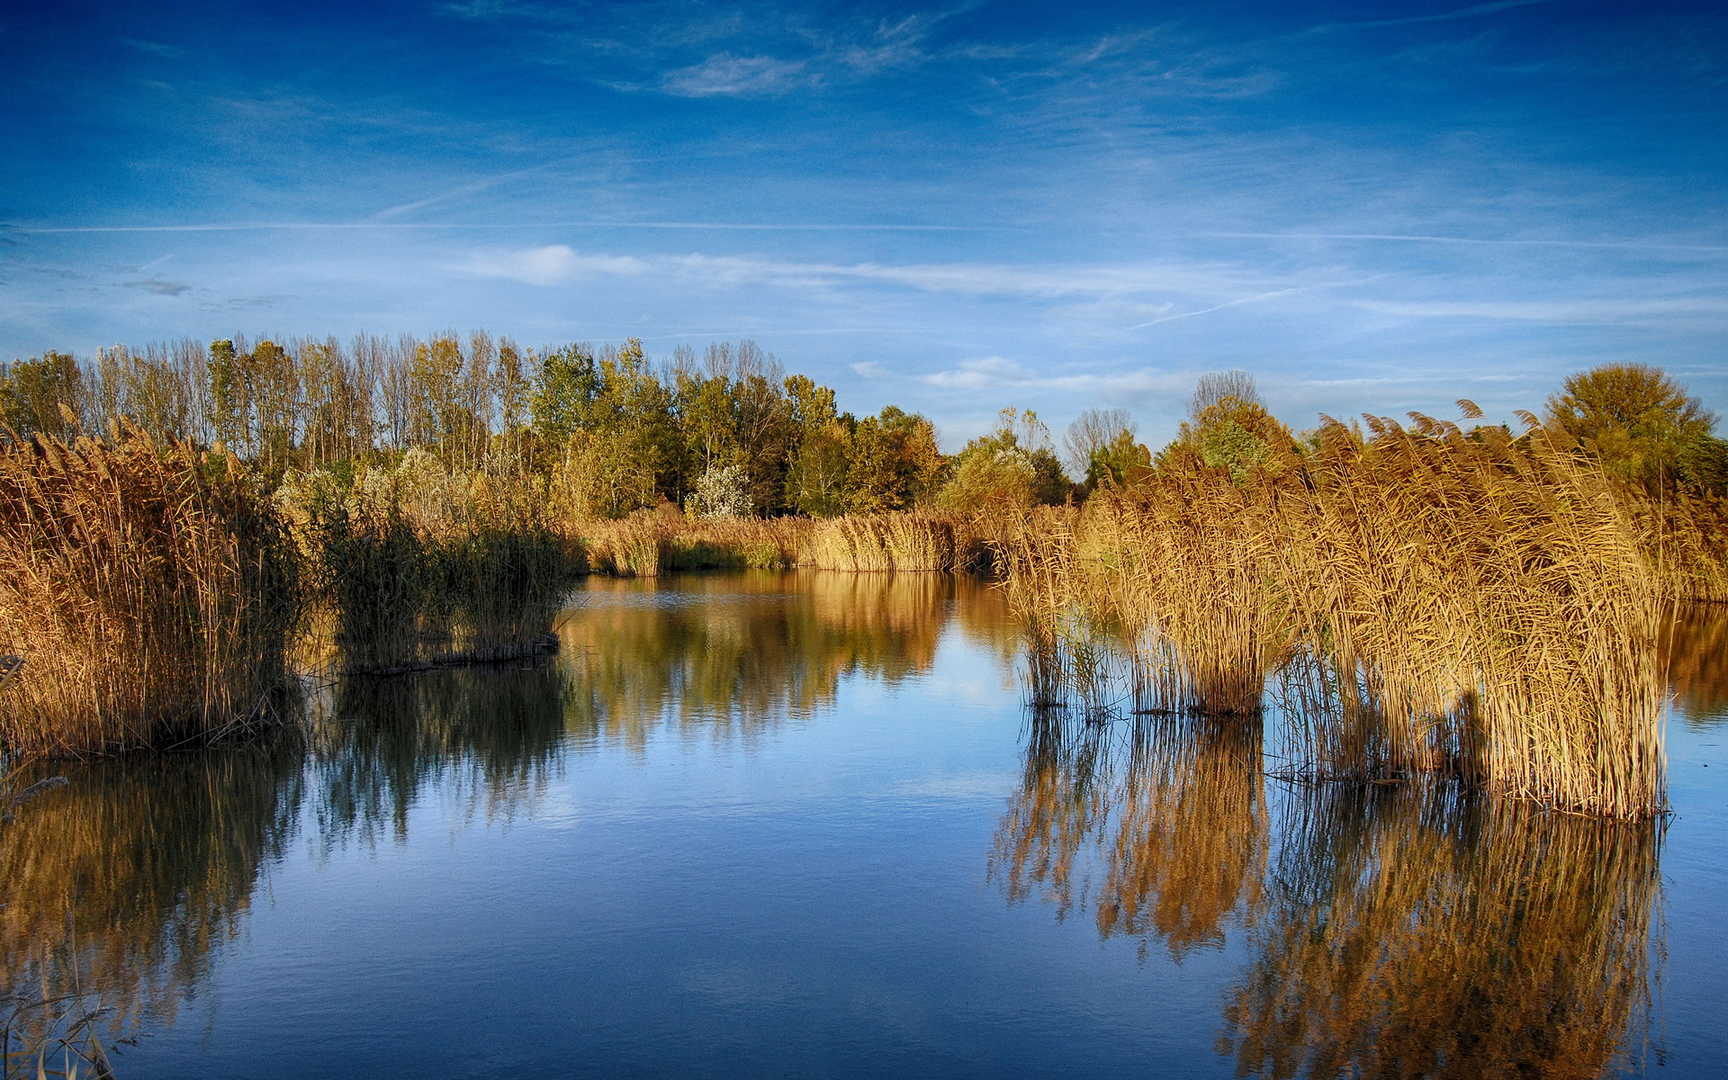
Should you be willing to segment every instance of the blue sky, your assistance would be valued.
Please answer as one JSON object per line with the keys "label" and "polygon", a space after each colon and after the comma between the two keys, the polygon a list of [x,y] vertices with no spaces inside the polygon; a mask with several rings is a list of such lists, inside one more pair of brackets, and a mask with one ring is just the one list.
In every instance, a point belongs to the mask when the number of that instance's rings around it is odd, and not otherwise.
{"label": "blue sky", "polygon": [[1238,366],[1256,374],[1272,407],[1299,428],[1320,413],[1435,411],[1470,396],[1497,418],[1539,404],[1567,372],[1618,359],[1662,364],[1720,413],[1728,407],[1728,18],[1704,5],[1543,2],[1154,5],[964,3],[948,6],[435,1],[370,5],[48,4],[0,12],[0,60],[9,74],[0,201],[0,357],[181,337],[485,328],[529,344],[642,337],[652,353],[744,336],[840,390],[842,406],[863,413],[892,401],[927,413],[953,448],[1007,405],[1036,408],[1057,428],[1088,406],[1129,407],[1153,442],[1170,435],[1197,373]]}

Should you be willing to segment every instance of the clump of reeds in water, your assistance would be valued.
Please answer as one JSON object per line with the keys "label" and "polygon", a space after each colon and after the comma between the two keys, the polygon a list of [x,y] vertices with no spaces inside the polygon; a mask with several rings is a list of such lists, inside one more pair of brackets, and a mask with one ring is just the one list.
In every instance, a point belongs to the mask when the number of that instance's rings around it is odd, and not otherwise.
{"label": "clump of reeds in water", "polygon": [[1661,588],[1642,553],[1636,524],[1607,476],[1535,427],[1520,441],[1496,427],[1465,434],[1457,426],[1417,417],[1413,428],[1371,419],[1369,438],[1333,422],[1321,429],[1318,449],[1301,463],[1301,483],[1277,494],[1281,540],[1268,573],[1296,612],[1309,653],[1319,658],[1339,709],[1314,727],[1309,753],[1328,770],[1379,777],[1438,770],[1474,785],[1570,811],[1613,817],[1646,817],[1664,807],[1660,658]]}
{"label": "clump of reeds in water", "polygon": [[1238,1075],[1425,1077],[1593,1077],[1640,1071],[1638,1057],[1649,1023],[1651,962],[1659,896],[1659,827],[1538,813],[1531,806],[1465,797],[1446,785],[1325,786],[1294,793],[1269,881],[1268,914],[1254,932],[1255,959],[1230,994],[1220,1050],[1235,1057]]}
{"label": "clump of reeds in water", "polygon": [[25,662],[0,695],[0,743],[15,751],[72,755],[211,738],[266,715],[268,698],[281,682],[285,641],[297,617],[299,594],[293,548],[281,518],[232,459],[208,459],[187,444],[164,445],[129,427],[102,439],[83,437],[73,441],[0,433],[0,653],[17,654]]}
{"label": "clump of reeds in water", "polygon": [[1098,608],[1085,609],[1078,601],[1082,582],[1076,571],[1072,512],[1053,510],[1022,510],[1002,516],[992,529],[993,563],[1002,570],[1009,609],[1026,634],[1024,658],[1028,707],[1037,715],[1051,709],[1068,708],[1076,699],[1097,705],[1099,684],[1085,661],[1091,654],[1087,613]]}
{"label": "clump of reeds in water", "polygon": [[[386,671],[418,663],[483,662],[530,654],[546,647],[552,616],[578,568],[567,541],[536,520],[529,493],[479,474],[465,477],[449,472],[427,454],[344,487],[309,482],[299,494],[305,516],[302,537],[322,607],[334,617],[334,638],[349,671]],[[416,472],[464,486],[458,498],[433,501],[416,492]]]}
{"label": "clump of reeds in water", "polygon": [[1308,450],[1275,445],[1254,469],[1232,473],[1178,447],[1131,490],[1095,495],[1067,535],[1029,521],[998,548],[1009,590],[1033,627],[1034,701],[1085,683],[1088,673],[1038,658],[1078,655],[1061,628],[1085,624],[1113,626],[1132,646],[1138,707],[1221,714],[1254,712],[1270,678],[1294,685],[1296,746],[1320,775],[1377,780],[1433,772],[1561,809],[1613,817],[1647,817],[1664,807],[1659,631],[1664,590],[1636,509],[1601,470],[1535,425],[1520,439],[1497,427],[1472,431],[1418,416],[1410,427],[1369,417],[1368,434],[1328,420]]}
{"label": "clump of reeds in water", "polygon": [[1152,485],[1137,487],[1102,498],[1083,521],[1077,556],[1084,571],[1083,606],[1106,611],[1131,631],[1141,665],[1156,673],[1141,678],[1144,709],[1224,715],[1258,713],[1268,677],[1289,661],[1298,631],[1295,614],[1265,570],[1286,538],[1271,517],[1276,505],[1273,493],[1283,474],[1261,469],[1242,481],[1207,466],[1192,449],[1178,446],[1171,451]]}
{"label": "clump of reeds in water", "polygon": [[1640,524],[1647,556],[1667,596],[1678,601],[1728,602],[1728,497],[1679,489],[1653,495],[1639,488],[1626,490],[1625,497]]}

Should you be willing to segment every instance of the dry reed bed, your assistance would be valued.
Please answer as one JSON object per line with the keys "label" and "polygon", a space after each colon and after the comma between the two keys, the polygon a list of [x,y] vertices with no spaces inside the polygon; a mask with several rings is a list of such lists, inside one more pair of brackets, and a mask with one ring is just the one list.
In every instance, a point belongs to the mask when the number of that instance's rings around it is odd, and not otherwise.
{"label": "dry reed bed", "polygon": [[0,434],[0,652],[20,654],[26,663],[0,696],[0,745],[26,753],[77,754],[214,737],[261,715],[281,676],[283,647],[297,615],[297,567],[284,523],[231,460],[207,460],[187,444],[159,445],[137,429],[115,430],[108,439],[79,438],[74,442]]}
{"label": "dry reed bed", "polygon": [[1134,652],[1136,706],[1219,712],[1253,711],[1274,675],[1285,683],[1296,743],[1317,775],[1378,779],[1441,771],[1478,786],[1570,811],[1614,817],[1646,817],[1664,807],[1659,636],[1664,590],[1634,508],[1603,474],[1539,432],[1518,440],[1492,429],[1465,435],[1457,426],[1418,417],[1411,428],[1371,417],[1368,434],[1328,420],[1308,454],[1283,453],[1239,481],[1178,450],[1141,486],[1095,499],[1067,532],[1030,517],[998,545],[1011,593],[1034,626],[1033,675],[1058,693],[1077,689],[1075,623],[1114,624]]}
{"label": "dry reed bed", "polygon": [[689,519],[679,514],[644,511],[619,520],[583,522],[562,526],[580,550],[584,571],[627,577],[652,577],[664,572],[709,569],[788,569],[798,565],[798,553],[811,526],[809,519],[769,519],[747,518]]}
{"label": "dry reed bed", "polygon": [[586,571],[622,576],[651,577],[663,572],[722,568],[775,570],[801,568],[856,572],[955,572],[979,568],[986,549],[973,524],[963,519],[915,512],[850,515],[827,519],[791,518],[743,518],[687,519],[680,515],[645,511],[620,520],[575,523],[564,527],[583,553]]}
{"label": "dry reed bed", "polygon": [[1647,551],[1667,595],[1675,600],[1728,603],[1728,498],[1683,492],[1669,493],[1660,498],[1649,498],[1638,492],[1630,495],[1630,504],[1638,518]]}
{"label": "dry reed bed", "polygon": [[800,554],[799,565],[816,569],[863,572],[958,572],[978,568],[982,548],[971,522],[963,519],[914,512],[845,515],[815,522]]}

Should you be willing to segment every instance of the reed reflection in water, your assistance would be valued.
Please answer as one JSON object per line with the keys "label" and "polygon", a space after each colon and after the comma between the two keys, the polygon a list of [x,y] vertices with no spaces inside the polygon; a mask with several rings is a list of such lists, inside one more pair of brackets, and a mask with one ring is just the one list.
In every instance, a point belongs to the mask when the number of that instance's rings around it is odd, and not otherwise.
{"label": "reed reflection in water", "polygon": [[[186,1075],[199,1029],[240,1055],[275,1019],[237,1020],[243,995],[268,997],[278,976],[247,937],[269,921],[267,895],[310,905],[274,917],[341,929],[361,891],[386,891],[374,846],[412,848],[411,863],[446,845],[457,868],[488,847],[528,857],[510,866],[597,928],[582,962],[660,972],[668,957],[638,920],[641,897],[678,872],[739,900],[712,913],[693,903],[668,917],[804,956],[834,944],[724,866],[678,848],[707,805],[685,795],[705,761],[764,778],[829,767],[834,745],[856,751],[855,733],[898,733],[847,764],[870,799],[815,790],[787,813],[780,788],[756,790],[765,812],[729,822],[727,836],[765,874],[781,868],[855,935],[892,922],[899,967],[872,968],[884,994],[915,996],[937,968],[987,954],[1005,980],[945,987],[930,1022],[959,1015],[938,1037],[962,1046],[1032,969],[1053,979],[1051,1023],[1144,1025],[1092,1062],[1123,1064],[1147,1047],[1178,1045],[1192,1071],[1265,1075],[1599,1075],[1635,1059],[1647,1026],[1657,944],[1659,834],[1460,798],[1444,787],[1282,784],[1266,773],[1259,717],[1144,716],[1093,723],[1079,710],[1034,713],[1016,778],[1013,688],[955,718],[947,679],[1014,670],[1021,641],[997,590],[943,577],[760,574],[590,585],[561,616],[562,651],[535,661],[340,681],[306,692],[303,735],[247,746],[58,766],[69,783],[36,799],[0,829],[0,974],[16,1008],[75,989],[106,1008],[109,1035],[157,1034],[121,1067],[172,1050],[155,1075]],[[1013,903],[1047,903],[1127,963],[1080,961],[1059,941],[1062,968],[1034,968],[1041,931],[975,946],[952,932],[974,903],[1002,915],[999,895],[977,889],[977,856],[988,843],[992,882]],[[621,1023],[650,1046],[699,1007],[678,983],[616,980]],[[530,920],[504,920],[487,945],[436,959],[514,974],[571,945]],[[1707,645],[1674,653],[1676,693],[1706,714],[1720,694],[1720,656]],[[931,922],[877,904],[871,858],[945,905]],[[665,796],[637,815],[562,818],[564,802],[644,790]],[[857,1037],[857,1014],[823,1012],[823,975],[813,973],[796,1015]],[[1171,1000],[1149,992],[1172,961],[1202,1012],[1177,1032]],[[389,1000],[388,977],[361,966],[330,983],[350,1001]],[[400,903],[462,908],[435,862]],[[985,755],[997,764],[960,797],[927,794]],[[544,1060],[609,1048],[572,1027]],[[847,688],[853,674],[894,689],[890,704]],[[832,860],[807,878],[789,851]],[[41,1035],[53,1019],[39,1007],[20,1014]],[[661,861],[646,875],[635,858],[658,843]],[[444,832],[450,821],[476,827],[461,846]],[[893,789],[908,778],[932,781],[903,800]],[[327,966],[297,991],[317,1001]],[[634,1029],[636,1008],[666,1022]],[[357,1041],[341,1015],[332,1036]],[[1014,916],[1059,939],[1067,931]]]}
{"label": "reed reflection in water", "polygon": [[1077,906],[1090,906],[1101,936],[1124,935],[1140,938],[1142,950],[1160,940],[1176,960],[1195,948],[1222,946],[1231,916],[1250,924],[1260,910],[1268,846],[1268,826],[1258,718],[1141,717],[1121,724],[1072,720],[1058,711],[1041,711],[1033,716],[1022,784],[997,830],[990,871],[1012,902],[1039,895],[1054,903],[1063,919]]}
{"label": "reed reflection in water", "polygon": [[57,770],[70,781],[33,802],[0,831],[0,978],[7,996],[0,1012],[14,1015],[13,1035],[31,1046],[74,1011],[100,1006],[111,1034],[124,1034],[144,1019],[171,1024],[180,1005],[195,995],[225,943],[233,938],[265,867],[284,856],[304,796],[303,741],[291,734],[236,749],[107,759]]}
{"label": "reed reflection in water", "polygon": [[573,696],[568,672],[545,658],[494,666],[442,670],[404,678],[352,678],[325,688],[309,706],[309,769],[315,787],[319,842],[327,851],[352,839],[368,845],[384,839],[407,843],[409,811],[433,789],[458,806],[461,819],[508,820],[541,798],[559,769],[558,751],[566,733],[567,711]]}
{"label": "reed reflection in water", "polygon": [[1678,714],[1689,724],[1697,726],[1728,722],[1728,604],[1683,604],[1673,613],[1664,638],[1665,665]]}
{"label": "reed reflection in water", "polygon": [[1501,802],[1461,799],[1445,787],[1323,785],[1291,797],[1280,824],[1281,844],[1268,878],[1268,914],[1253,935],[1254,960],[1229,997],[1220,1049],[1235,1056],[1239,1073],[1273,1077],[1357,1075],[1400,1077],[1598,1076],[1640,1054],[1650,1015],[1660,825],[1604,823]]}
{"label": "reed reflection in water", "polygon": [[1032,718],[1022,783],[997,831],[989,870],[1012,902],[1037,896],[1055,904],[1059,920],[1090,910],[1100,935],[1137,937],[1141,954],[1158,941],[1176,961],[1198,948],[1223,948],[1227,930],[1237,925],[1251,960],[1226,997],[1219,1048],[1244,1076],[1599,1076],[1629,1062],[1649,1030],[1660,827],[1598,822],[1460,794],[1453,784],[1308,784],[1274,788],[1270,815],[1257,721],[1160,718],[1102,723],[1068,720],[1045,712]]}

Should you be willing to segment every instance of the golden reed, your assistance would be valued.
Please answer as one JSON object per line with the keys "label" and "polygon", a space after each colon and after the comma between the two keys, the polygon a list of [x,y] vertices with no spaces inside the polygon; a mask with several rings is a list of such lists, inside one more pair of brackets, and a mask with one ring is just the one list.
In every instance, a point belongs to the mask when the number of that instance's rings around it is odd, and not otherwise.
{"label": "golden reed", "polygon": [[268,695],[280,684],[284,643],[296,620],[299,595],[294,549],[279,515],[242,474],[237,461],[207,458],[187,444],[159,444],[137,429],[115,429],[107,439],[62,440],[0,433],[0,652],[21,655],[25,664],[0,694],[0,744],[20,752],[74,754],[210,738],[267,714]]}
{"label": "golden reed", "polygon": [[1572,812],[1624,818],[1647,817],[1665,807],[1661,721],[1664,686],[1659,640],[1673,579],[1653,556],[1652,515],[1596,468],[1532,424],[1522,438],[1492,427],[1466,431],[1419,415],[1410,426],[1368,417],[1366,432],[1327,419],[1308,451],[1275,448],[1267,461],[1237,479],[1178,445],[1141,484],[1096,496],[1078,515],[1026,515],[1000,529],[995,552],[1017,606],[1034,629],[1034,697],[1075,690],[1076,626],[1110,625],[1136,661],[1135,707],[1224,714],[1255,711],[1274,680],[1305,706],[1292,712],[1296,740],[1316,775],[1376,779],[1443,772],[1478,787]]}

